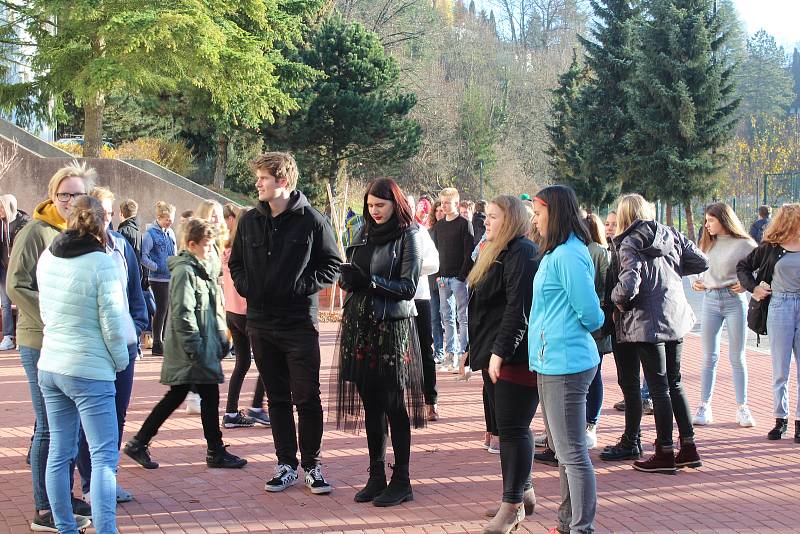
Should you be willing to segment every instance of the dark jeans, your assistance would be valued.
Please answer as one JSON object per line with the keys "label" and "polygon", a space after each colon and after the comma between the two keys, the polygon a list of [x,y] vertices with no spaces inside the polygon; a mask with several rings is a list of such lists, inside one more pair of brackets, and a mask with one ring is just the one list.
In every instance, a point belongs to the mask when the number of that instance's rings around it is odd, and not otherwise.
{"label": "dark jeans", "polygon": [[533,441],[530,425],[539,403],[538,387],[530,387],[503,380],[494,383],[490,381],[484,387],[494,402],[497,427],[499,431],[501,468],[503,479],[503,502],[516,504],[522,502],[524,490],[530,487],[531,470],[533,453]]}
{"label": "dark jeans", "polygon": [[[302,467],[307,471],[319,464],[323,429],[323,417],[319,383],[320,361],[319,334],[315,325],[310,320],[306,323],[274,326],[248,323],[248,330],[256,364],[265,387],[273,438],[279,463],[288,465],[296,469],[298,464],[297,457],[298,441]],[[297,407],[298,427],[296,429],[292,404]]]}
{"label": "dark jeans", "polygon": [[[129,350],[130,363],[126,369],[116,374],[115,386],[116,392],[115,397],[116,413],[118,432],[117,449],[121,444],[126,417],[131,396],[134,377],[134,370],[137,353],[137,348],[134,344]],[[83,495],[90,494],[90,485],[92,469],[89,446],[82,427],[79,436],[79,450],[76,462],[81,479]]]}
{"label": "dark jeans", "polygon": [[[673,414],[677,424],[680,438],[693,438],[694,434],[687,397],[681,383],[680,364],[682,349],[682,340],[663,343],[620,343],[617,348],[625,355],[618,362],[618,371],[623,372],[620,381],[626,401],[626,433],[627,437],[638,436],[641,419],[641,402],[634,401],[639,395],[639,366],[640,362],[649,386],[653,406],[658,444],[664,447],[672,447]],[[629,404],[632,412],[630,429],[628,428]]]}
{"label": "dark jeans", "polygon": [[409,465],[411,437],[410,428],[410,421],[404,401],[404,391],[399,389],[368,388],[364,389],[359,387],[359,394],[362,400],[364,408],[364,420],[367,438],[370,462],[385,462],[387,436],[389,427],[391,431],[391,437],[395,465]]}
{"label": "dark jeans", "polygon": [[424,396],[425,404],[430,405],[436,405],[438,398],[438,393],[436,385],[436,366],[432,349],[431,304],[431,300],[415,300],[415,304],[417,309],[417,316],[415,317],[416,327],[418,332],[422,364],[424,387]]}
{"label": "dark jeans", "polygon": [[483,380],[483,388],[482,392],[486,431],[495,436],[499,436],[499,432],[496,418],[495,399],[492,393],[494,386],[489,376],[488,371],[484,369],[481,371]]}
{"label": "dark jeans", "polygon": [[169,282],[150,281],[150,286],[153,293],[156,304],[156,310],[152,322],[153,344],[163,345],[163,334],[166,322],[169,305]]}
{"label": "dark jeans", "polygon": [[[251,345],[246,329],[246,316],[226,311],[226,323],[231,332],[236,357],[236,361],[234,369],[229,380],[226,408],[226,413],[236,413],[238,409],[239,396],[243,382],[251,365]],[[264,399],[264,387],[260,375],[257,379],[252,404],[252,408],[262,408]]]}
{"label": "dark jeans", "polygon": [[[148,444],[157,433],[161,426],[176,409],[182,404],[191,388],[190,384],[173,385],[163,398],[154,408],[135,437],[141,444]],[[223,445],[221,432],[219,426],[218,414],[219,404],[219,384],[196,384],[194,386],[201,398],[201,418],[204,436],[207,443],[208,449],[218,450]]]}
{"label": "dark jeans", "polygon": [[595,376],[589,387],[588,393],[586,399],[586,420],[587,424],[597,424],[600,414],[604,397],[603,386],[603,382],[601,370],[603,359],[603,354],[600,354],[600,362],[597,367],[597,371]]}

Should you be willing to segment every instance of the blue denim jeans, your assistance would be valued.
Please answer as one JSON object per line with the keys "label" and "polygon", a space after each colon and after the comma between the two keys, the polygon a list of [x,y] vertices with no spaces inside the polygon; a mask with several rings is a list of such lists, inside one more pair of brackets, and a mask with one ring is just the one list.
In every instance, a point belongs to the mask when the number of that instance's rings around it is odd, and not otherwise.
{"label": "blue denim jeans", "polygon": [[[120,447],[133,385],[135,364],[137,353],[137,345],[128,346],[130,362],[126,369],[116,374],[116,379],[114,383],[116,392],[115,401],[118,435],[117,448]],[[82,491],[84,495],[90,494],[92,469],[90,450],[84,430],[81,428],[79,440],[79,450],[77,460],[77,465],[81,479]]]}
{"label": "blue denim jeans", "polygon": [[39,511],[44,510],[51,510],[45,484],[47,459],[50,443],[50,434],[44,399],[39,386],[37,365],[40,355],[40,350],[20,345],[20,358],[28,380],[35,420],[35,427],[31,449],[31,469],[33,484],[33,493],[35,509]]}
{"label": "blue denim jeans", "polygon": [[6,278],[7,274],[6,269],[0,266],[0,304],[2,307],[2,336],[14,336],[14,324],[12,306],[11,301],[6,291]]}
{"label": "blue denim jeans", "polygon": [[434,356],[437,360],[441,362],[444,356],[444,349],[443,345],[444,339],[444,334],[442,322],[438,289],[438,285],[434,283],[432,288],[430,301],[431,311],[431,326],[433,342]]}
{"label": "blue denim jeans", "polygon": [[596,513],[597,500],[595,472],[586,445],[586,397],[590,384],[597,372],[597,368],[593,367],[582,372],[564,375],[547,375],[539,374],[537,378],[540,402],[547,432],[559,462],[561,496],[562,500],[558,512],[558,529],[563,532],[569,532],[575,534],[590,534],[594,532],[593,524]]}
{"label": "blue denim jeans", "polygon": [[118,460],[118,441],[114,383],[110,381],[91,380],[39,370],[39,382],[49,415],[51,441],[46,473],[46,485],[55,522],[60,533],[77,533],[77,526],[72,512],[70,474],[72,463],[78,452],[78,438],[80,427],[84,429],[89,445],[93,469],[91,488],[92,522],[98,534],[116,534],[116,467]]}
{"label": "blue denim jeans", "polygon": [[733,373],[733,384],[737,404],[747,404],[747,394],[748,377],[745,353],[747,297],[744,293],[738,294],[727,288],[706,290],[704,298],[701,319],[702,330],[703,362],[701,377],[701,402],[706,403],[711,401],[716,378],[716,372],[720,351],[720,341],[723,322],[727,324],[728,335],[728,353]]}
{"label": "blue denim jeans", "polygon": [[794,356],[796,368],[796,385],[798,392],[795,418],[800,421],[800,293],[774,293],[771,298],[769,305],[767,324],[772,359],[773,377],[774,417],[788,419],[789,407],[787,385],[789,377],[791,361]]}
{"label": "blue denim jeans", "polygon": [[466,283],[454,277],[440,277],[437,281],[439,293],[441,315],[444,323],[444,342],[447,353],[458,355],[464,354],[468,344],[468,292]]}

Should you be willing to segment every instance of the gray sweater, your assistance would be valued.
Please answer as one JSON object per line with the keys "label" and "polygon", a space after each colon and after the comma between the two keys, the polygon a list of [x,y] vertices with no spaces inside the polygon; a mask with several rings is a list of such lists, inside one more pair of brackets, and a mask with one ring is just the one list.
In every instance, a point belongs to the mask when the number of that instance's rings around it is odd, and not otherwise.
{"label": "gray sweater", "polygon": [[728,287],[738,282],[736,271],[736,266],[739,261],[747,256],[756,247],[756,243],[751,239],[740,238],[727,235],[719,235],[710,249],[706,253],[710,266],[708,270],[699,276],[707,289],[718,289]]}

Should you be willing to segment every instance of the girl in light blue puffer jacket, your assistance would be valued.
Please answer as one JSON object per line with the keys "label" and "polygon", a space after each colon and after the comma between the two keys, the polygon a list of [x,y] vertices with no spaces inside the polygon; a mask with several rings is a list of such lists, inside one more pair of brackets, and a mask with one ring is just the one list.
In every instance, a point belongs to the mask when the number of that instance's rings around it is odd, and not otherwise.
{"label": "girl in light blue puffer jacket", "polygon": [[78,532],[71,506],[70,464],[77,454],[79,430],[82,426],[90,447],[92,467],[91,486],[92,518],[98,534],[116,534],[116,467],[118,459],[118,437],[114,382],[117,372],[125,369],[129,362],[128,345],[136,342],[136,334],[125,297],[126,283],[125,274],[114,259],[105,253],[106,231],[103,208],[96,199],[84,195],[74,200],[66,231],[55,238],[50,248],[41,255],[37,270],[44,335],[39,365],[39,384],[46,404],[51,440],[46,473],[46,488],[58,532]]}

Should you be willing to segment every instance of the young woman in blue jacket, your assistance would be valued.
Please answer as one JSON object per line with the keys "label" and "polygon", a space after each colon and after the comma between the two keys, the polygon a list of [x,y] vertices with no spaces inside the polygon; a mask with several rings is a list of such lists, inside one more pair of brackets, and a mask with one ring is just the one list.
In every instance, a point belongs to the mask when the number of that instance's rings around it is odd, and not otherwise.
{"label": "young woman in blue jacket", "polygon": [[545,188],[534,197],[534,222],[541,237],[540,250],[541,260],[533,282],[533,301],[528,332],[530,369],[538,374],[539,396],[546,427],[559,463],[562,493],[562,502],[558,514],[558,525],[551,533],[592,533],[596,507],[596,488],[595,475],[586,445],[586,395],[597,370],[600,358],[592,333],[603,325],[604,317],[595,289],[595,270],[587,245],[591,239],[581,218],[575,192],[569,187],[557,185]]}

